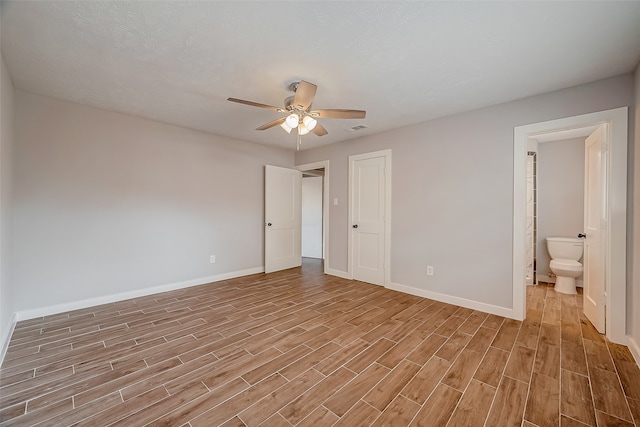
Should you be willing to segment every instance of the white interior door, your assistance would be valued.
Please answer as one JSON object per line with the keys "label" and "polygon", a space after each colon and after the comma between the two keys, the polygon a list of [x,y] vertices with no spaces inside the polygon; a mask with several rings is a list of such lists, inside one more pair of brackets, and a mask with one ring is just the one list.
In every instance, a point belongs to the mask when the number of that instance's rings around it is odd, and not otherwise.
{"label": "white interior door", "polygon": [[265,272],[268,273],[285,269],[301,266],[301,189],[302,173],[297,170],[267,165],[265,169]]}
{"label": "white interior door", "polygon": [[351,260],[353,279],[379,285],[384,285],[385,279],[385,243],[386,236],[385,218],[387,206],[385,170],[387,158],[383,155],[367,158],[360,158],[363,156],[354,156],[350,157],[351,198],[350,202],[351,210]]}
{"label": "white interior door", "polygon": [[587,138],[585,144],[585,191],[584,214],[585,237],[583,263],[584,267],[583,279],[584,293],[584,314],[600,333],[605,333],[605,298],[606,294],[605,281],[605,239],[603,235],[606,228],[603,224],[606,220],[605,179],[604,175],[606,156],[605,128],[604,124]]}

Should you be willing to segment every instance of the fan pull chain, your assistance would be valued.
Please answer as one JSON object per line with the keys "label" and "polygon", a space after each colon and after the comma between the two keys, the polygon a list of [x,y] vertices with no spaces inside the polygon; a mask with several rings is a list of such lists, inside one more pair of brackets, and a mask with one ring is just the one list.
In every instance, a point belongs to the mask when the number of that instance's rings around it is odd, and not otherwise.
{"label": "fan pull chain", "polygon": [[300,149],[301,143],[301,136],[299,133],[297,136],[297,151],[301,150]]}

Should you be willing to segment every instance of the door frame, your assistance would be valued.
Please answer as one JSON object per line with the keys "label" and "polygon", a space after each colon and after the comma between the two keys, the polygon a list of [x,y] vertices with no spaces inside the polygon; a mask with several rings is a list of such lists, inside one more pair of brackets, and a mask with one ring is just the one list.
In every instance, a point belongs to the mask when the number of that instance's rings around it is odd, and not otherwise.
{"label": "door frame", "polygon": [[348,268],[347,275],[349,279],[353,279],[353,238],[351,230],[351,226],[353,210],[353,180],[352,176],[353,170],[353,165],[355,161],[364,160],[380,157],[385,157],[385,197],[384,230],[385,235],[384,254],[384,261],[383,265],[384,271],[384,281],[383,286],[388,288],[391,281],[390,274],[391,234],[391,210],[392,190],[391,186],[392,164],[392,149],[387,149],[378,151],[354,155],[349,156],[348,181],[348,227],[347,231],[348,239]]}
{"label": "door frame", "polygon": [[606,336],[613,342],[626,344],[626,233],[627,211],[627,155],[628,133],[628,107],[614,109],[514,127],[514,160],[513,229],[513,318],[524,320],[526,313],[526,273],[525,269],[526,221],[526,160],[528,139],[539,134],[603,124],[608,124],[608,155],[605,164],[606,184],[604,190],[606,217],[605,229],[606,237],[605,261],[606,321]]}
{"label": "door frame", "polygon": [[330,255],[329,250],[329,191],[329,160],[322,161],[295,166],[295,168],[302,172],[322,168],[324,169],[323,184],[323,196],[322,219],[323,228],[322,235],[323,247],[322,251],[323,257],[323,273],[328,274],[329,259]]}

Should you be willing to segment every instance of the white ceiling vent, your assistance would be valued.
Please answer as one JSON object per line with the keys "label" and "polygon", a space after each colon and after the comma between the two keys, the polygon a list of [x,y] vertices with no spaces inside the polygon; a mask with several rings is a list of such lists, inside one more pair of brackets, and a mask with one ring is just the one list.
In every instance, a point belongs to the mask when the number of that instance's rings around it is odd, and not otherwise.
{"label": "white ceiling vent", "polygon": [[344,130],[348,132],[353,132],[368,128],[368,126],[363,124],[360,124],[346,129]]}

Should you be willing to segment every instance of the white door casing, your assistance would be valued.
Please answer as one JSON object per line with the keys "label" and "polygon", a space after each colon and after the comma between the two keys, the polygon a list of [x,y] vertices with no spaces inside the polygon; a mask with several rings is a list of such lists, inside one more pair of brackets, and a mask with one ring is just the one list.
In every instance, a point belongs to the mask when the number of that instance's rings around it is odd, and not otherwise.
{"label": "white door casing", "polygon": [[349,247],[349,263],[350,275],[356,280],[383,286],[389,282],[388,273],[388,253],[390,198],[390,149],[380,152],[350,156],[349,173],[349,216],[350,220]]}
{"label": "white door casing", "polygon": [[605,252],[606,238],[603,234],[606,230],[606,202],[603,189],[607,187],[605,178],[607,149],[606,135],[607,125],[602,125],[591,134],[585,141],[585,181],[584,204],[584,217],[585,237],[583,258],[584,314],[600,333],[605,333]]}
{"label": "white door casing", "polygon": [[302,173],[298,170],[266,165],[265,171],[265,273],[301,266],[301,187]]}
{"label": "white door casing", "polygon": [[628,107],[613,109],[514,127],[513,210],[513,256],[512,260],[513,276],[513,304],[510,317],[520,320],[525,319],[526,307],[526,273],[525,263],[526,241],[526,164],[528,140],[539,135],[571,129],[584,128],[604,124],[608,124],[608,154],[605,159],[606,163],[604,190],[606,194],[606,227],[605,269],[606,307],[606,337],[613,342],[628,345],[628,339],[626,333],[626,300],[627,182]]}

